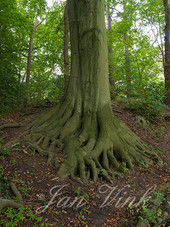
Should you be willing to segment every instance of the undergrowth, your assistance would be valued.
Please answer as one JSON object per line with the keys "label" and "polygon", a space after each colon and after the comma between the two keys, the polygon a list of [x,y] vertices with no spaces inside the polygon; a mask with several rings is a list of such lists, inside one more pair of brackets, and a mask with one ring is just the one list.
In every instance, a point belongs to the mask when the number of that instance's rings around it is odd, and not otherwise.
{"label": "undergrowth", "polygon": [[149,99],[147,100],[143,99],[130,98],[126,100],[127,102],[126,106],[124,106],[130,110],[130,111],[136,115],[138,115],[143,116],[143,117],[151,122],[161,121],[163,118],[165,114],[165,109],[168,109],[168,107],[160,102],[153,100]]}

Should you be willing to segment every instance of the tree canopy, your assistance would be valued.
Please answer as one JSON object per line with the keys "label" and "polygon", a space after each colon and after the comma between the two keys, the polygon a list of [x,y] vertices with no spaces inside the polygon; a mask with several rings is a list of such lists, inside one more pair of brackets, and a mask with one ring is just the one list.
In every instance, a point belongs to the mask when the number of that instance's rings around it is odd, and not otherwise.
{"label": "tree canopy", "polygon": [[[1,107],[2,111],[22,105],[24,100],[26,85],[26,77],[29,46],[29,40],[32,35],[34,19],[37,24],[42,22],[35,32],[34,36],[31,62],[29,88],[28,103],[33,103],[41,101],[47,98],[53,100],[58,96],[63,95],[64,81],[64,53],[63,49],[64,41],[64,8],[65,2],[59,3],[55,3],[51,8],[47,7],[47,1],[34,1],[14,0],[16,1],[1,2],[1,8],[0,12],[1,16],[1,61],[0,65],[1,77]],[[131,91],[130,97],[142,98],[144,100],[152,99],[161,103],[165,102],[166,93],[164,87],[164,76],[163,78],[165,57],[164,30],[165,25],[164,6],[162,0],[154,1],[113,1],[108,0],[106,3],[105,13],[107,14],[107,7],[110,8],[109,12],[111,20],[111,30],[107,32],[108,48],[112,48],[113,54],[109,55],[109,61],[112,66],[114,81],[115,79],[115,92],[117,95],[117,99],[124,99],[127,95],[127,86]],[[8,81],[10,81],[10,89],[8,89]],[[126,72],[129,72],[129,80]],[[113,86],[110,86],[111,91]],[[71,52],[69,51],[69,57]]]}

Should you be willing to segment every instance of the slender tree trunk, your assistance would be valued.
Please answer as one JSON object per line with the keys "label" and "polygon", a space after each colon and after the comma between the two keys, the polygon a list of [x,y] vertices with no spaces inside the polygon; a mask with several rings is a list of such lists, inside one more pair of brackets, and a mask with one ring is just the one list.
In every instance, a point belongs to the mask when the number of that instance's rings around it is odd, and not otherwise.
{"label": "slender tree trunk", "polygon": [[26,79],[26,96],[24,102],[24,106],[26,106],[28,102],[29,90],[29,83],[30,79],[31,67],[32,54],[33,44],[33,39],[36,27],[36,22],[34,21],[33,27],[33,31],[31,36],[30,37],[29,45],[28,54],[27,64]]}
{"label": "slender tree trunk", "polygon": [[69,64],[68,49],[68,3],[66,2],[64,14],[64,25],[65,29],[64,32],[64,59],[65,73],[64,71],[65,84],[64,93],[66,94],[67,89],[69,80]]}
{"label": "slender tree trunk", "polygon": [[115,173],[111,169],[117,171],[121,170],[120,161],[125,162],[128,168],[133,167],[133,163],[146,165],[147,163],[152,162],[151,158],[157,161],[155,155],[148,152],[143,152],[144,146],[141,140],[122,122],[112,113],[109,88],[108,69],[108,50],[105,25],[104,12],[104,4],[103,0],[68,0],[71,49],[71,74],[67,92],[64,100],[48,112],[40,117],[30,125],[30,134],[25,137],[25,141],[35,150],[48,157],[48,162],[53,161],[57,167],[59,165],[54,157],[53,151],[64,149],[66,159],[60,166],[58,172],[58,177],[65,177],[69,176],[73,179],[85,182],[91,177],[95,181],[99,177],[111,181]]}
{"label": "slender tree trunk", "polygon": [[30,78],[31,66],[32,55],[33,43],[33,39],[36,26],[36,25],[34,21],[33,32],[33,33],[30,38],[29,45],[28,54],[27,67],[26,82],[27,86],[29,83]]}
{"label": "slender tree trunk", "polygon": [[126,78],[127,86],[126,93],[127,97],[131,97],[131,76],[130,63],[129,54],[130,56],[128,45],[128,35],[126,31],[124,35],[125,47],[125,68]]}
{"label": "slender tree trunk", "polygon": [[[111,99],[115,99],[116,95],[115,88],[114,70],[113,63],[113,50],[112,45],[110,41],[111,40],[108,40],[109,48],[108,54],[109,66],[109,79],[111,87]],[[107,11],[107,17],[108,31],[110,32],[112,30],[111,23],[111,16],[110,11],[109,4],[108,2]]]}
{"label": "slender tree trunk", "polygon": [[[130,61],[129,56],[130,56],[128,44],[128,32],[126,28],[124,35],[125,49],[125,70],[127,85],[126,93],[127,97],[131,97],[131,76]],[[128,19],[127,16],[127,9],[126,11],[127,0],[124,0],[123,2],[124,20],[126,21]]]}
{"label": "slender tree trunk", "polygon": [[170,7],[168,1],[169,0],[163,0],[165,11],[165,58],[164,69],[165,85],[166,93],[167,91],[166,98],[166,103],[169,104],[170,104]]}
{"label": "slender tree trunk", "polygon": [[29,83],[30,79],[31,67],[32,55],[33,45],[33,41],[34,35],[38,26],[41,25],[44,20],[45,19],[41,20],[37,25],[36,22],[36,18],[34,21],[32,35],[31,34],[29,43],[28,56],[27,64],[26,79],[26,97],[24,101],[24,106],[26,106],[28,101],[29,91]]}

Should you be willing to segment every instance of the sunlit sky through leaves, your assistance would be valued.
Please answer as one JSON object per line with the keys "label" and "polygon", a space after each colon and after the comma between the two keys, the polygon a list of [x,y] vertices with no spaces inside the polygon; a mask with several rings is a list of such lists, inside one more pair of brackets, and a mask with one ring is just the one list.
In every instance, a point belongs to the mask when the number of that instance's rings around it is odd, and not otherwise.
{"label": "sunlit sky through leaves", "polygon": [[54,2],[60,2],[58,3],[65,1],[63,0],[47,0],[48,6],[51,7],[52,6]]}

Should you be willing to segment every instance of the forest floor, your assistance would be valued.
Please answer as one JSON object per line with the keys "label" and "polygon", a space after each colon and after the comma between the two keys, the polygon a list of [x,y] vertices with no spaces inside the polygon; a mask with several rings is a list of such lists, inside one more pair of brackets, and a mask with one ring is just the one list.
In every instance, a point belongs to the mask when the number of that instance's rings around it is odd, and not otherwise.
{"label": "forest floor", "polygon": [[[139,216],[142,216],[142,210],[140,200],[141,197],[148,197],[151,193],[156,192],[159,194],[160,190],[166,187],[170,177],[168,168],[170,141],[170,122],[165,120],[157,124],[146,123],[145,127],[136,122],[133,114],[122,104],[114,104],[113,108],[113,112],[118,116],[149,146],[152,151],[157,153],[161,158],[163,162],[163,166],[152,166],[145,168],[135,166],[133,170],[128,170],[124,166],[124,172],[119,178],[115,179],[113,184],[107,183],[101,179],[95,183],[91,181],[87,185],[83,185],[69,179],[62,180],[56,177],[56,168],[52,165],[47,166],[47,159],[32,151],[28,151],[23,147],[16,144],[8,151],[1,150],[0,155],[0,171],[4,173],[9,180],[13,181],[22,194],[25,205],[25,211],[16,211],[11,213],[9,208],[8,212],[4,209],[0,216],[0,226],[14,226],[15,222],[17,226],[21,227],[42,226],[91,226],[95,227],[108,226],[123,227],[127,226],[131,227],[136,226]],[[0,119],[0,125],[6,123],[13,123],[38,115],[50,108],[49,106],[43,107],[28,107],[9,116],[4,117]],[[4,143],[6,143],[17,138],[20,134],[26,130],[26,126],[19,128],[7,128],[1,131],[0,135]],[[8,187],[5,187],[0,178],[0,197],[9,197],[14,198]],[[57,154],[61,163],[63,159],[63,151]],[[133,202],[136,206],[131,206],[132,197],[137,199]],[[162,222],[162,226],[168,226],[167,223]],[[18,223],[16,219],[21,219]]]}

